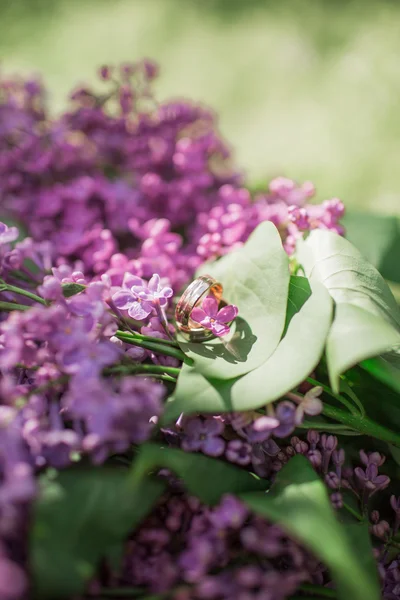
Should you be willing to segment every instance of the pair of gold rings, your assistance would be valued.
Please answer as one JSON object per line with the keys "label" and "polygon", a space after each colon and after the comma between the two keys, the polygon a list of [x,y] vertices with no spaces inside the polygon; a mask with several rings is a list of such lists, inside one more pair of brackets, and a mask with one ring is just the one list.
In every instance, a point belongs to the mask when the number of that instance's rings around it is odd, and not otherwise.
{"label": "pair of gold rings", "polygon": [[194,308],[200,305],[207,296],[212,296],[217,300],[218,304],[223,303],[222,297],[223,289],[222,285],[209,275],[202,275],[193,281],[186,289],[179,300],[175,312],[175,317],[177,326],[179,330],[188,336],[191,341],[200,342],[214,337],[212,332],[206,329],[200,325],[191,318],[191,314]]}

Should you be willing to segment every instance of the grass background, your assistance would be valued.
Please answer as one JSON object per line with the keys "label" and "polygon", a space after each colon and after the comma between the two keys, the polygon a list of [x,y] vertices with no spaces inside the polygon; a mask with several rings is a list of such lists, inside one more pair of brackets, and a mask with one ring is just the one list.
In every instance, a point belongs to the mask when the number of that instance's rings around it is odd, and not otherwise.
{"label": "grass background", "polygon": [[77,83],[90,79],[99,65],[150,56],[160,62],[161,74],[157,87],[159,98],[184,97],[205,102],[219,113],[221,131],[234,147],[238,163],[247,173],[250,184],[257,186],[278,173],[301,180],[310,179],[317,185],[318,198],[340,196],[349,207],[400,215],[400,1],[340,0],[0,0],[0,57],[3,72],[41,73],[51,89],[51,103],[57,111],[63,107],[68,90]]}

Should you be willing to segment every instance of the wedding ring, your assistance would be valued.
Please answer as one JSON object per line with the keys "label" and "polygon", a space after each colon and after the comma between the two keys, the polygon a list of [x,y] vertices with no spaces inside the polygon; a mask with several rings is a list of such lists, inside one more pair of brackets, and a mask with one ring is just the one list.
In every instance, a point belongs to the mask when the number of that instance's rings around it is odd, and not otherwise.
{"label": "wedding ring", "polygon": [[205,297],[212,295],[219,302],[221,301],[223,289],[222,285],[209,275],[202,275],[193,281],[186,289],[179,300],[176,307],[175,316],[177,326],[180,331],[189,335],[192,341],[202,341],[214,336],[212,332],[206,329],[191,319],[191,313],[195,306],[201,303]]}

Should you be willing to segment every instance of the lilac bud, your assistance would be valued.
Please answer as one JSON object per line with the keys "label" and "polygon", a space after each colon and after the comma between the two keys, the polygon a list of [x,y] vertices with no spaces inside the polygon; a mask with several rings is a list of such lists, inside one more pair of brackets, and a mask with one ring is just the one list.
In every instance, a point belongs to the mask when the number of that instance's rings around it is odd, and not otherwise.
{"label": "lilac bud", "polygon": [[317,469],[321,466],[322,462],[322,456],[320,451],[318,450],[310,450],[307,455],[307,456],[311,463],[314,468]]}
{"label": "lilac bud", "polygon": [[323,449],[331,452],[336,449],[338,441],[336,436],[330,435],[322,434],[320,442]]}
{"label": "lilac bud", "polygon": [[392,495],[390,498],[390,504],[392,508],[396,513],[400,513],[400,496],[396,499],[395,495]]}
{"label": "lilac bud", "polygon": [[371,532],[377,537],[381,539],[385,539],[389,533],[390,531],[390,526],[388,522],[384,520],[383,520],[379,522],[378,523],[371,526]]}
{"label": "lilac bud", "polygon": [[325,475],[325,481],[330,488],[333,489],[338,489],[340,486],[340,480],[336,473],[332,471]]}
{"label": "lilac bud", "polygon": [[380,515],[379,511],[375,510],[373,510],[370,515],[370,518],[371,522],[375,524],[379,522],[380,516]]}
{"label": "lilac bud", "polygon": [[308,450],[308,445],[306,442],[299,440],[294,446],[294,448],[297,454],[306,454]]}
{"label": "lilac bud", "polygon": [[311,446],[311,447],[315,447],[318,443],[320,439],[320,435],[317,431],[313,430],[309,430],[307,433],[307,439]]}
{"label": "lilac bud", "polygon": [[332,455],[332,459],[335,466],[341,466],[344,464],[345,460],[345,453],[344,449],[340,448],[339,450],[335,450]]}
{"label": "lilac bud", "polygon": [[330,497],[332,505],[335,509],[339,509],[343,507],[343,498],[341,493],[339,492],[334,492]]}

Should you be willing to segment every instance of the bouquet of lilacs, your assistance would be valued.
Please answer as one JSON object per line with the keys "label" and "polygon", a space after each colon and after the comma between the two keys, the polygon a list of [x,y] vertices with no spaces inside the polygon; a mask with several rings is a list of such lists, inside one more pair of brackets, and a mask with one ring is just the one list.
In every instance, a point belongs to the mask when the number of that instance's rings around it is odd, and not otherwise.
{"label": "bouquet of lilacs", "polygon": [[0,600],[75,598],[131,598],[139,600],[282,600],[286,599],[391,600],[400,598],[400,309],[382,277],[343,236],[343,204],[336,198],[312,205],[314,186],[278,177],[263,191],[253,195],[232,163],[230,150],[217,133],[215,116],[206,108],[187,102],[157,103],[151,88],[158,66],[146,60],[116,68],[102,67],[97,91],[83,86],[72,93],[68,110],[56,118],[49,115],[41,82],[17,78],[0,80],[0,561]]}

